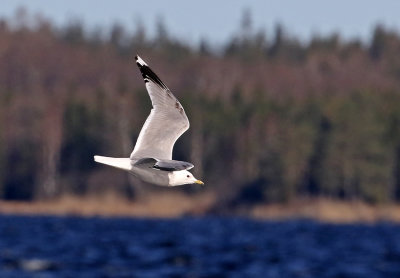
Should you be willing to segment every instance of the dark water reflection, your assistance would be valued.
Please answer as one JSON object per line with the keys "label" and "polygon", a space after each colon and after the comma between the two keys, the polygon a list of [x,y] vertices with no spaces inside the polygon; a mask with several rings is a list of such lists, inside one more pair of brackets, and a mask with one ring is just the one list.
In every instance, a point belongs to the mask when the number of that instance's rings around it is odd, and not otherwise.
{"label": "dark water reflection", "polygon": [[124,219],[61,217],[30,217],[0,216],[0,277],[191,277],[400,277],[400,226],[386,223],[374,225],[336,225],[322,224],[309,221],[264,222],[233,218],[209,218],[169,220]]}

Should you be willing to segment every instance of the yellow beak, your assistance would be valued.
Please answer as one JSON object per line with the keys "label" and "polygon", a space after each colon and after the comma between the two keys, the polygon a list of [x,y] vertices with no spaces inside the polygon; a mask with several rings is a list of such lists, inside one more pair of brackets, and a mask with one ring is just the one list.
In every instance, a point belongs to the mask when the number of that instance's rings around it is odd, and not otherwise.
{"label": "yellow beak", "polygon": [[196,184],[205,185],[203,184],[205,183],[200,180],[196,180],[195,182]]}

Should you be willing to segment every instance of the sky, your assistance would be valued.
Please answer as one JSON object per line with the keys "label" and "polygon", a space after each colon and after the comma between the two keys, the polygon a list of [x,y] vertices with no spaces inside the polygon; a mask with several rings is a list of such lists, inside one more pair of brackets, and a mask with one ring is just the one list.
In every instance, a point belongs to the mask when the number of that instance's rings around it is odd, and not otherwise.
{"label": "sky", "polygon": [[90,29],[97,27],[108,27],[117,22],[121,24],[128,30],[134,30],[137,22],[141,21],[150,35],[154,34],[157,19],[161,17],[167,28],[172,35],[192,43],[196,43],[203,39],[215,44],[225,43],[238,30],[244,9],[248,9],[252,16],[253,27],[257,30],[261,29],[271,36],[277,23],[283,24],[289,34],[295,36],[304,41],[317,34],[322,36],[331,34],[335,32],[339,33],[344,40],[359,38],[364,41],[370,38],[373,27],[378,23],[383,24],[387,27],[394,30],[400,30],[400,0],[337,0],[333,1],[313,0],[276,0],[272,1],[264,0],[232,0],[228,1],[214,0],[191,1],[179,0],[148,0],[144,1],[130,0],[71,0],[67,1],[47,0],[1,0],[0,18],[13,18],[18,7],[25,7],[30,14],[41,14],[57,25],[64,25],[73,19],[79,18]]}

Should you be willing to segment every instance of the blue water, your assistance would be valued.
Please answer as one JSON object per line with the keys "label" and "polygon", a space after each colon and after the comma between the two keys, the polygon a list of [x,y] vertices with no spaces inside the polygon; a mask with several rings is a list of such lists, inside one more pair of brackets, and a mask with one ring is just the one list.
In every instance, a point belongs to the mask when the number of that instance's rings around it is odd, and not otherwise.
{"label": "blue water", "polygon": [[386,223],[371,225],[332,225],[306,221],[265,222],[233,218],[186,218],[175,220],[119,219],[64,217],[27,217],[2,215],[0,219],[0,277],[38,277],[42,278],[63,277],[303,277],[400,277],[400,226]]}

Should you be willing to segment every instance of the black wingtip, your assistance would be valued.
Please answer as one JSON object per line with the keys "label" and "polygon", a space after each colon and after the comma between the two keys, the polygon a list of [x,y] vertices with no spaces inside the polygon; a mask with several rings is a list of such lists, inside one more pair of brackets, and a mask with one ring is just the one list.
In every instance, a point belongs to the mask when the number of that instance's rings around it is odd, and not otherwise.
{"label": "black wingtip", "polygon": [[135,57],[136,64],[138,65],[138,66],[141,72],[145,83],[149,82],[150,80],[157,84],[162,88],[164,89],[168,89],[166,86],[160,79],[150,68],[137,54]]}

